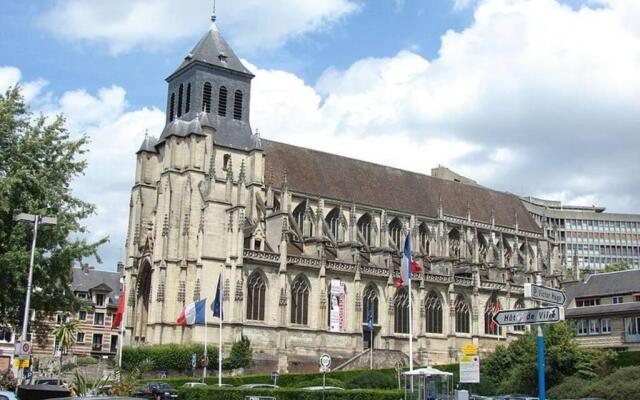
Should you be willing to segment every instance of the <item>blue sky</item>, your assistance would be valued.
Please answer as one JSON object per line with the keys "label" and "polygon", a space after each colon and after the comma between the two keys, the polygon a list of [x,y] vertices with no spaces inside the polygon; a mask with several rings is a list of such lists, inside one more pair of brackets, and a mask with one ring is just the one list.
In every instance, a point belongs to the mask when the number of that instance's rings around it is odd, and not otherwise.
{"label": "blue sky", "polygon": [[[640,3],[636,0],[311,0],[218,0],[218,26],[237,53],[254,72],[250,121],[265,137],[424,173],[441,163],[492,188],[584,205],[602,204],[612,211],[640,212],[640,133]],[[210,25],[211,0],[108,0],[42,0],[25,2],[0,0],[0,91],[19,82],[32,109],[46,114],[65,113],[71,132],[91,136],[88,173],[73,183],[77,195],[98,205],[98,213],[86,222],[93,238],[109,236],[111,241],[101,252],[106,262],[101,268],[113,269],[124,245],[136,149],[145,134],[159,135],[164,123],[165,79]]]}

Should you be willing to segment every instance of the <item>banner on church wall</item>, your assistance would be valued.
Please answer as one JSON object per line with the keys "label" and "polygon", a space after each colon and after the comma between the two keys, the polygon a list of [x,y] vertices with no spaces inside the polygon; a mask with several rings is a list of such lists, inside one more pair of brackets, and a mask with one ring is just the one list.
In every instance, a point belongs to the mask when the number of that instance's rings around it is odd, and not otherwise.
{"label": "banner on church wall", "polygon": [[329,313],[330,323],[329,332],[345,332],[345,297],[344,284],[338,279],[332,279],[330,283],[330,299],[329,306],[330,308]]}

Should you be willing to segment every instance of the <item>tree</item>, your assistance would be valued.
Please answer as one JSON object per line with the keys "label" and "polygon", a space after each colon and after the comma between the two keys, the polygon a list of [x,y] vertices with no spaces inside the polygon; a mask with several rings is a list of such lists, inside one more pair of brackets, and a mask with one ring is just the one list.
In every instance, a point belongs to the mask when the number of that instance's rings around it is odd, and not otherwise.
{"label": "tree", "polygon": [[[26,223],[15,223],[13,217],[20,212],[58,217],[57,225],[41,227],[38,232],[33,279],[32,308],[50,316],[56,311],[71,311],[79,305],[70,288],[71,269],[76,262],[82,263],[83,258],[94,256],[100,262],[97,249],[107,238],[91,243],[81,237],[88,232],[81,222],[95,211],[95,206],[77,198],[72,194],[71,183],[73,179],[83,174],[87,164],[83,158],[88,140],[85,135],[73,140],[64,125],[66,120],[60,115],[50,121],[42,115],[38,116],[31,114],[25,104],[18,86],[0,95],[0,277],[0,326],[20,327],[27,282],[32,226]],[[44,322],[38,317],[31,323],[34,331]]]}
{"label": "tree", "polygon": [[631,266],[625,262],[619,262],[617,263],[613,263],[606,266],[603,272],[612,272],[623,271],[631,269]]}
{"label": "tree", "polygon": [[71,349],[76,340],[76,336],[79,328],[80,322],[74,319],[69,320],[65,320],[61,322],[59,326],[53,329],[51,333],[54,336],[59,347],[62,351]]}

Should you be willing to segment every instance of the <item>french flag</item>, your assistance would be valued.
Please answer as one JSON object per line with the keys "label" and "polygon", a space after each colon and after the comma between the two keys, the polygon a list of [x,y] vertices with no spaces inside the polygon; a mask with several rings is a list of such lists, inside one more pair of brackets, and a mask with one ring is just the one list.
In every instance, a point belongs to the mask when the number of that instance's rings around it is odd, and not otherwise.
{"label": "french flag", "polygon": [[205,324],[205,305],[206,299],[202,300],[188,304],[181,313],[178,318],[177,324],[183,326],[187,325],[200,324]]}
{"label": "french flag", "polygon": [[412,258],[412,250],[411,239],[410,234],[407,234],[405,241],[402,257],[401,267],[400,272],[400,276],[396,282],[396,287],[399,288],[403,286],[410,287],[411,278],[411,274],[414,273],[419,272],[421,269],[420,265],[414,260]]}

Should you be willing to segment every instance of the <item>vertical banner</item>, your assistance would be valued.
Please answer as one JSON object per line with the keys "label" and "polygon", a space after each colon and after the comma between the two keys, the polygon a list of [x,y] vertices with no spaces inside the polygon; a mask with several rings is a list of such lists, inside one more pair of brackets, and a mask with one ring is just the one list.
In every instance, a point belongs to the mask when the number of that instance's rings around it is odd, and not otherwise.
{"label": "vertical banner", "polygon": [[329,304],[330,308],[330,321],[329,332],[345,332],[345,297],[344,286],[340,279],[332,279],[330,283],[330,300]]}

